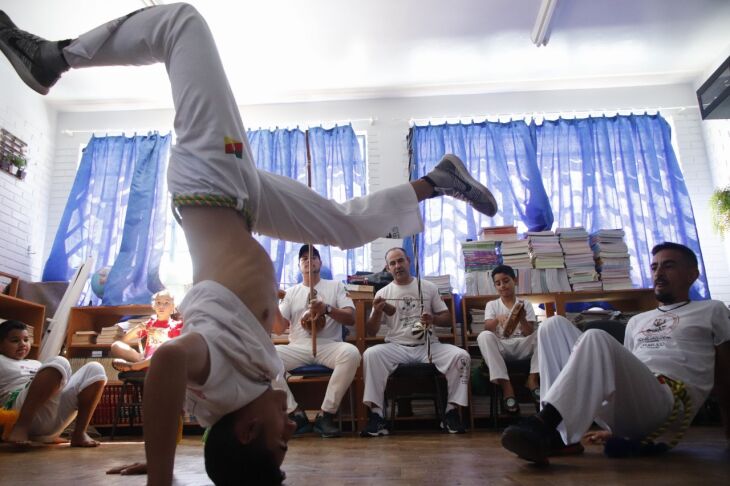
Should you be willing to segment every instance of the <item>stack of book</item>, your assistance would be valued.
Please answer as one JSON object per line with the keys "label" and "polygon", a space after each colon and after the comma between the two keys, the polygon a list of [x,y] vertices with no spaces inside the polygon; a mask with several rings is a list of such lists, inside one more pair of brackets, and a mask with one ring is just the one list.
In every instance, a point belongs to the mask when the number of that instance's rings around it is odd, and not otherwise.
{"label": "stack of book", "polygon": [[497,243],[493,241],[489,242],[483,241],[467,241],[462,243],[462,250],[464,258],[465,272],[484,271],[491,270],[499,264],[499,257],[497,251]]}
{"label": "stack of book", "polygon": [[96,344],[108,344],[110,345],[116,341],[122,338],[125,334],[121,327],[117,325],[106,327],[102,329],[96,340]]}
{"label": "stack of book", "polygon": [[517,231],[517,227],[513,226],[496,226],[494,227],[483,227],[479,235],[479,241],[501,241],[499,242],[513,241],[518,239]]}
{"label": "stack of book", "polygon": [[602,229],[590,235],[590,242],[596,262],[597,269],[600,273],[604,290],[620,290],[633,288],[630,273],[631,268],[628,248],[624,240],[625,232],[621,229]]}
{"label": "stack of book", "polygon": [[600,291],[603,287],[596,270],[594,256],[589,241],[589,233],[582,227],[573,227],[571,228],[559,228],[556,230],[564,255],[565,264],[567,271],[567,276],[573,291]]}
{"label": "stack of book", "polygon": [[502,259],[502,263],[518,270],[528,268],[532,268],[532,263],[529,252],[529,243],[527,239],[518,239],[516,240],[502,242],[500,248],[500,252]]}
{"label": "stack of book", "polygon": [[468,241],[462,243],[462,249],[464,260],[466,295],[487,295],[496,293],[491,277],[491,270],[501,262],[497,251],[498,241]]}
{"label": "stack of book", "polygon": [[[517,294],[533,293],[571,292],[571,288],[568,280],[567,273],[565,268],[549,268],[545,269],[527,269],[520,272],[520,285],[517,290]],[[529,292],[523,292],[522,287],[522,279],[530,282],[530,288]]]}
{"label": "stack of book", "polygon": [[72,336],[72,345],[77,345],[96,344],[96,338],[98,335],[98,333],[94,331],[76,331]]}
{"label": "stack of book", "polygon": [[529,244],[530,254],[534,268],[539,269],[546,269],[565,268],[563,252],[559,242],[559,237],[555,235],[551,230],[546,231],[532,232],[527,233]]}
{"label": "stack of book", "polygon": [[426,276],[422,278],[429,281],[437,286],[439,294],[444,295],[451,295],[453,291],[451,284],[451,276],[448,274],[444,275]]}

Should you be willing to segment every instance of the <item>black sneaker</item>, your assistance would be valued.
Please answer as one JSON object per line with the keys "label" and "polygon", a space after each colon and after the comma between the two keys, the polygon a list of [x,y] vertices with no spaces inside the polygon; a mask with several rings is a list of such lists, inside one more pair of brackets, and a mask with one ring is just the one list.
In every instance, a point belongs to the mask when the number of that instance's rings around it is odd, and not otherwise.
{"label": "black sneaker", "polygon": [[300,435],[312,432],[313,428],[311,423],[308,418],[304,412],[293,412],[289,414],[289,418],[296,423],[296,428],[293,436],[300,436]]}
{"label": "black sneaker", "polygon": [[501,440],[502,446],[506,449],[514,453],[523,459],[542,465],[549,465],[548,457],[553,451],[556,430],[545,425],[540,419],[535,416],[531,416],[515,425],[512,425],[506,428],[502,435]]}
{"label": "black sneaker", "polygon": [[564,443],[560,434],[556,429],[553,434],[551,439],[550,448],[548,451],[548,456],[555,457],[575,455],[579,455],[584,453],[585,447],[579,442],[567,445]]}
{"label": "black sneaker", "polygon": [[341,435],[340,429],[334,424],[334,414],[324,412],[316,417],[313,429],[324,438],[329,438],[340,437]]}
{"label": "black sneaker", "polygon": [[4,12],[0,10],[0,49],[8,59],[20,77],[30,88],[43,95],[47,94],[49,90],[69,67],[63,56],[58,42],[49,41],[19,29]]}
{"label": "black sneaker", "polygon": [[387,424],[385,420],[380,415],[376,413],[370,412],[368,423],[365,429],[360,433],[361,437],[371,437],[384,436],[389,435],[389,431],[387,428]]}
{"label": "black sneaker", "polygon": [[434,194],[450,196],[469,203],[479,212],[491,217],[495,215],[498,209],[496,200],[488,189],[471,176],[461,160],[453,154],[446,154],[436,167],[423,178],[434,185]]}
{"label": "black sneaker", "polygon": [[462,424],[460,416],[458,409],[454,408],[446,413],[444,420],[441,424],[441,428],[451,434],[462,434],[466,432]]}

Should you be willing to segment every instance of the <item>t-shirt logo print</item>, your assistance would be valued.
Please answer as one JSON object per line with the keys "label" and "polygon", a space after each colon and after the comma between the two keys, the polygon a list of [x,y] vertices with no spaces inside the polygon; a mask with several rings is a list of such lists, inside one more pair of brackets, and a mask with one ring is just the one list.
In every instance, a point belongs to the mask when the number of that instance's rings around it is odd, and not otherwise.
{"label": "t-shirt logo print", "polygon": [[654,319],[650,324],[640,331],[637,339],[639,347],[660,348],[665,346],[667,341],[672,339],[672,334],[679,321],[679,316],[672,313],[668,313]]}

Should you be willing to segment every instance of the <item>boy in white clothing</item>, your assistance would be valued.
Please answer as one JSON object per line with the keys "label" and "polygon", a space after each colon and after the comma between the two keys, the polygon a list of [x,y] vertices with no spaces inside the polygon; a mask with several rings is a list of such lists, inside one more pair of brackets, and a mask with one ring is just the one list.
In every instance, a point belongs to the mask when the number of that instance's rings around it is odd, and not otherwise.
{"label": "boy in white clothing", "polygon": [[[177,415],[169,411],[181,409],[186,398],[198,408],[197,417],[206,416],[213,425],[206,444],[206,470],[214,482],[247,481],[258,484],[279,484],[284,476],[279,470],[293,426],[286,416],[286,396],[267,387],[283,371],[269,336],[277,308],[276,289],[272,261],[250,232],[254,231],[283,240],[312,242],[351,248],[389,234],[395,236],[411,234],[422,230],[418,201],[445,194],[466,200],[477,210],[491,216],[498,210],[490,191],[472,177],[458,158],[448,155],[426,177],[341,204],[327,200],[296,181],[256,169],[240,116],[208,25],[194,8],[183,3],[145,8],[105,24],[75,39],[51,42],[18,29],[4,12],[0,12],[0,47],[26,85],[44,95],[68,68],[165,63],[173,96],[177,142],[172,152],[167,181],[191,252],[194,286],[181,306],[185,325],[182,335],[157,349],[147,374],[144,400],[145,436],[149,484],[171,484],[173,476]],[[248,384],[234,401],[214,402],[208,398],[219,395],[213,385],[224,367],[235,369]],[[240,342],[239,333],[253,339]],[[201,413],[206,406],[212,413]]]}
{"label": "boy in white clothing", "polygon": [[102,366],[95,362],[88,363],[72,374],[68,360],[60,356],[54,357],[44,363],[26,358],[31,348],[27,327],[24,323],[13,319],[0,323],[0,407],[19,412],[18,418],[6,440],[20,446],[27,446],[33,438],[45,441],[55,441],[76,416],[76,424],[70,442],[71,447],[95,447],[100,444],[88,436],[87,429],[94,411],[101,397],[106,381],[106,375]]}
{"label": "boy in white clothing", "polygon": [[[567,319],[557,316],[546,320],[538,330],[538,346],[543,394],[541,412],[520,424],[508,427],[502,437],[502,445],[525,460],[546,464],[549,456],[562,454],[576,444],[594,421],[617,437],[642,440],[664,426],[677,425],[668,420],[675,406],[684,412],[678,419],[690,421],[707,397],[714,384],[718,388],[727,434],[730,438],[727,420],[729,380],[726,373],[714,373],[715,365],[727,367],[730,362],[730,312],[723,303],[716,301],[689,301],[689,289],[699,274],[696,255],[686,246],[667,242],[654,246],[652,268],[656,298],[662,304],[656,309],[635,316],[628,322],[624,346],[606,332],[594,329],[581,334]],[[683,400],[683,389],[690,401]]]}
{"label": "boy in white clothing", "polygon": [[492,279],[501,298],[486,303],[484,330],[476,338],[481,353],[489,370],[491,381],[500,385],[502,389],[504,408],[510,413],[519,414],[519,407],[514,390],[508,375],[505,359],[516,360],[530,358],[530,371],[526,385],[531,392],[534,400],[539,400],[538,375],[537,336],[535,332],[536,318],[532,304],[517,299],[515,293],[517,278],[513,269],[506,265],[499,265],[492,272]]}

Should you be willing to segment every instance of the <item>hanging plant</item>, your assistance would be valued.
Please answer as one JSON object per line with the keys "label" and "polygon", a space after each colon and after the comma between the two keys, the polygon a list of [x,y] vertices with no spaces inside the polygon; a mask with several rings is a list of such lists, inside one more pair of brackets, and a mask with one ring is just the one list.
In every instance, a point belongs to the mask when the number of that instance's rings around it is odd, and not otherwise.
{"label": "hanging plant", "polygon": [[730,186],[723,189],[716,189],[710,198],[710,203],[714,230],[723,235],[730,231]]}

